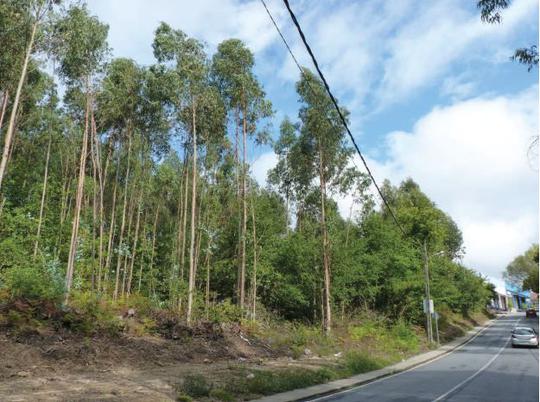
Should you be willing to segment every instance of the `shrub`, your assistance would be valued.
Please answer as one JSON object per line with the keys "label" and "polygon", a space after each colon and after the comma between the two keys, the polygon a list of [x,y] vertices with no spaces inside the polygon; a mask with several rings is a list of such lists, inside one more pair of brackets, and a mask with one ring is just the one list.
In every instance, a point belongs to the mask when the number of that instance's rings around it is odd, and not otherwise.
{"label": "shrub", "polygon": [[228,298],[220,303],[210,307],[209,312],[209,320],[215,322],[223,323],[232,322],[237,322],[241,321],[242,316],[242,312],[238,306],[234,304]]}
{"label": "shrub", "polygon": [[22,298],[29,300],[44,301],[50,301],[59,302],[62,298],[64,289],[63,285],[49,275],[49,273],[35,266],[27,266],[8,269],[3,275],[1,286],[7,290],[7,293],[11,299]]}
{"label": "shrub", "polygon": [[344,360],[344,364],[347,371],[352,375],[359,374],[374,370],[381,368],[384,364],[370,357],[367,353],[355,351],[351,351],[346,354]]}
{"label": "shrub", "polygon": [[87,334],[91,334],[101,330],[114,336],[123,330],[123,323],[118,317],[112,306],[95,294],[90,292],[73,292],[70,299],[70,307],[73,309],[64,315],[64,323],[74,330]]}
{"label": "shrub", "polygon": [[329,370],[324,368],[319,370],[299,369],[292,370],[288,369],[275,372],[269,371],[258,370],[253,373],[254,377],[250,379],[245,379],[234,385],[237,392],[245,393],[246,389],[250,393],[268,395],[276,393],[323,383],[335,378],[335,375]]}
{"label": "shrub", "polygon": [[214,389],[210,392],[209,396],[223,402],[232,402],[236,401],[236,398],[229,392],[223,389],[219,388],[215,389]]}
{"label": "shrub", "polygon": [[212,385],[208,383],[205,377],[196,373],[195,375],[189,375],[185,377],[183,383],[180,388],[182,392],[192,397],[196,398],[209,396],[212,389]]}
{"label": "shrub", "polygon": [[417,336],[410,326],[406,323],[402,321],[398,321],[390,330],[390,335],[393,340],[393,346],[403,352],[414,352],[418,351],[419,345],[419,340]]}

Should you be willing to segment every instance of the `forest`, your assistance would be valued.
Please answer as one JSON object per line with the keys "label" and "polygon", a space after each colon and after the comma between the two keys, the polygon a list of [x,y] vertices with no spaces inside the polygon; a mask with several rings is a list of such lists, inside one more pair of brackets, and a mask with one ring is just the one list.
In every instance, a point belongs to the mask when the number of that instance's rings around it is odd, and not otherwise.
{"label": "forest", "polygon": [[[354,164],[354,150],[320,79],[305,67],[296,84],[297,114],[276,123],[274,109],[254,71],[254,54],[240,39],[225,39],[212,54],[204,43],[163,22],[156,27],[152,46],[155,62],[145,66],[127,58],[113,58],[107,42],[108,28],[82,4],[48,0],[5,0],[0,3],[0,139],[2,154],[0,165],[0,304],[19,299],[46,300],[64,308],[83,295],[116,304],[143,299],[154,308],[166,310],[188,325],[231,317],[239,321],[257,321],[260,315],[272,315],[284,320],[316,326],[329,335],[336,320],[343,320],[361,311],[375,312],[395,322],[424,324],[425,258],[429,259],[431,293],[437,309],[467,316],[486,307],[493,288],[477,271],[462,264],[464,252],[462,235],[456,223],[426,195],[412,177],[400,183],[384,182],[381,187],[388,206],[374,193],[369,176]],[[249,163],[255,148],[271,146],[279,161],[269,173],[266,187],[256,183]],[[354,199],[349,216],[339,214],[336,199],[347,194]]]}

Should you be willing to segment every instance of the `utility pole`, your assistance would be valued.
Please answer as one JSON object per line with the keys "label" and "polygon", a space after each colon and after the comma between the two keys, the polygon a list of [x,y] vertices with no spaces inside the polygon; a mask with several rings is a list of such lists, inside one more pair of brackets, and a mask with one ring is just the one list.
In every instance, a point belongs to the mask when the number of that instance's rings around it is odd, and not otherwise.
{"label": "utility pole", "polygon": [[428,342],[433,343],[432,325],[431,316],[431,311],[429,279],[429,271],[428,262],[427,245],[424,239],[423,247],[424,263],[425,285],[425,297],[426,301],[425,302],[426,322]]}

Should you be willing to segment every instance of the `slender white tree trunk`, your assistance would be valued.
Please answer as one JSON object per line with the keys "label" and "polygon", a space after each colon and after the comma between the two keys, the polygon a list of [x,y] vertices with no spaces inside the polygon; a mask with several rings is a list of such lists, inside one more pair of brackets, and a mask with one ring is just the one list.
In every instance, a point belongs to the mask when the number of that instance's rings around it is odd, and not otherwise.
{"label": "slender white tree trunk", "polygon": [[12,142],[16,118],[21,95],[23,85],[26,78],[28,66],[34,44],[35,36],[39,22],[37,18],[33,25],[29,42],[27,48],[26,53],[21,72],[12,108],[9,122],[5,137],[4,146],[0,163],[0,190],[1,190]]}
{"label": "slender white tree trunk", "polygon": [[188,285],[188,292],[187,309],[186,320],[189,325],[191,321],[193,299],[193,295],[195,284],[195,257],[194,253],[196,224],[195,220],[196,216],[196,196],[197,174],[197,139],[196,116],[196,110],[195,102],[192,103],[192,130],[193,152],[192,181],[191,217],[190,228],[190,265]]}
{"label": "slender white tree trunk", "polygon": [[77,247],[78,233],[80,221],[80,215],[82,207],[82,202],[84,190],[85,172],[87,154],[88,138],[89,113],[91,105],[89,90],[89,81],[87,78],[87,101],[85,117],[85,126],[83,134],[83,140],[80,158],[78,182],[74,215],[72,225],[70,248],[66,273],[66,289],[65,302],[68,302],[69,293],[71,288],[74,271],[75,259]]}
{"label": "slender white tree trunk", "polygon": [[34,247],[33,256],[34,260],[37,255],[39,241],[42,224],[46,194],[48,178],[48,172],[49,166],[50,154],[52,139],[52,134],[49,138],[47,149],[45,170],[43,182],[41,199],[39,217],[38,221],[38,225]]}

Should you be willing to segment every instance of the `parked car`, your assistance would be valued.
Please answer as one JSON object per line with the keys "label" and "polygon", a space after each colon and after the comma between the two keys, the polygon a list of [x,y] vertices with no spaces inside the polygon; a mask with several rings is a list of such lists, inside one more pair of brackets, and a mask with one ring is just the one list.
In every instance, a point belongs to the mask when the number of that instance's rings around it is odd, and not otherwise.
{"label": "parked car", "polygon": [[534,318],[538,317],[536,310],[534,308],[530,308],[526,310],[526,317],[529,318]]}
{"label": "parked car", "polygon": [[533,347],[538,348],[539,342],[538,335],[534,329],[529,327],[516,327],[512,332],[512,347],[523,346]]}

